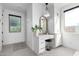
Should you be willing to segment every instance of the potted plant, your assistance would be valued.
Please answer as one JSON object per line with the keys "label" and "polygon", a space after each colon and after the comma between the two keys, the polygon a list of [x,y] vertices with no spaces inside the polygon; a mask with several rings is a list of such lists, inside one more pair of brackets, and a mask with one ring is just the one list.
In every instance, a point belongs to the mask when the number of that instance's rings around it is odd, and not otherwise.
{"label": "potted plant", "polygon": [[32,32],[36,33],[37,37],[41,32],[42,34],[42,28],[40,26],[34,25],[36,26],[32,27]]}

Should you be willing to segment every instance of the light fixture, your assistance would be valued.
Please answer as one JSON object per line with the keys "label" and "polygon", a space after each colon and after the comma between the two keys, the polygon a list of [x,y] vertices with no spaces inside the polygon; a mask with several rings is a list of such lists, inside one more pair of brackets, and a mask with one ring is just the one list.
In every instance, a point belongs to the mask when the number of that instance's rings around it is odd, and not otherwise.
{"label": "light fixture", "polygon": [[44,16],[47,17],[51,16],[50,15],[48,11],[48,6],[47,8],[48,4],[49,3],[45,3],[45,7],[46,5],[45,10]]}

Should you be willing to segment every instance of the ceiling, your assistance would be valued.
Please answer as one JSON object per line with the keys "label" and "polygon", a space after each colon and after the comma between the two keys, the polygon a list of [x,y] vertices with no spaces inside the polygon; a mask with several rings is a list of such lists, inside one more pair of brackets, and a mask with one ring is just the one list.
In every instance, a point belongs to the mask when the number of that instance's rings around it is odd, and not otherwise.
{"label": "ceiling", "polygon": [[25,12],[28,7],[29,9],[29,5],[31,5],[31,3],[2,3],[2,6],[5,8],[16,9],[20,11],[24,11]]}
{"label": "ceiling", "polygon": [[55,3],[55,5],[54,3],[55,7],[60,8],[64,7],[70,4],[71,3]]}
{"label": "ceiling", "polygon": [[[31,3],[0,3],[6,8],[16,9],[20,11],[25,12],[28,7],[29,9],[29,5],[33,4]],[[55,7],[56,7],[60,8],[65,6],[69,4],[70,3],[54,3]],[[51,3],[52,5],[54,4],[52,3]]]}

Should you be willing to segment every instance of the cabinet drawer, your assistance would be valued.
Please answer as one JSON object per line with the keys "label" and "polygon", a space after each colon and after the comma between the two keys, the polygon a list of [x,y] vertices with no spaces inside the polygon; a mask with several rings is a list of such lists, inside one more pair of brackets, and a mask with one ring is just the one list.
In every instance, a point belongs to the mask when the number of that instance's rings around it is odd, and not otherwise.
{"label": "cabinet drawer", "polygon": [[39,42],[39,48],[45,47],[45,43],[46,42],[43,41]]}
{"label": "cabinet drawer", "polygon": [[41,44],[43,45],[39,45],[39,49],[40,49],[46,46],[44,45],[46,44]]}
{"label": "cabinet drawer", "polygon": [[43,47],[39,49],[39,53],[41,53],[45,51],[45,47]]}
{"label": "cabinet drawer", "polygon": [[38,43],[40,44],[38,45],[45,44],[45,41],[42,41]]}
{"label": "cabinet drawer", "polygon": [[39,44],[41,44],[45,43],[45,40],[39,40]]}

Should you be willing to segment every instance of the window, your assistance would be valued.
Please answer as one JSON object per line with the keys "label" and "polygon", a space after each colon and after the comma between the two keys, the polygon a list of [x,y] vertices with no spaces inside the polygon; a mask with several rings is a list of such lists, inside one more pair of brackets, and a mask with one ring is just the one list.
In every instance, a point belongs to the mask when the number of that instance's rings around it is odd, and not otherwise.
{"label": "window", "polygon": [[72,8],[64,11],[65,15],[65,31],[68,32],[79,32],[79,6]]}
{"label": "window", "polygon": [[21,16],[20,16],[9,14],[9,32],[21,32]]}

